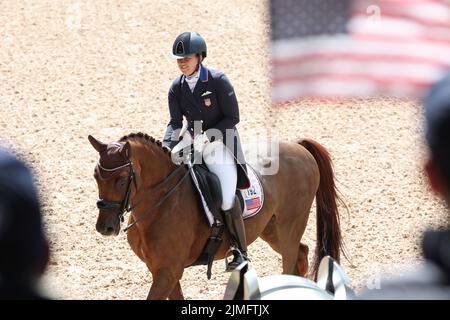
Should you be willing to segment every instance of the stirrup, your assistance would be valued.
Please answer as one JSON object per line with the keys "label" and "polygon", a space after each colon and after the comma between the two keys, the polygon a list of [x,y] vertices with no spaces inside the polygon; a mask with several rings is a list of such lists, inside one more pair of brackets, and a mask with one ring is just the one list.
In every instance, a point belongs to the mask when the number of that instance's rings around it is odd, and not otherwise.
{"label": "stirrup", "polygon": [[241,257],[243,261],[250,261],[247,256],[246,256],[236,247],[230,247],[230,248],[225,254],[225,270],[226,272],[230,272],[234,270],[237,267],[231,267],[229,266],[230,262],[229,263],[228,261],[228,257],[230,252],[233,252],[233,259],[231,262],[233,262],[235,257],[235,251]]}

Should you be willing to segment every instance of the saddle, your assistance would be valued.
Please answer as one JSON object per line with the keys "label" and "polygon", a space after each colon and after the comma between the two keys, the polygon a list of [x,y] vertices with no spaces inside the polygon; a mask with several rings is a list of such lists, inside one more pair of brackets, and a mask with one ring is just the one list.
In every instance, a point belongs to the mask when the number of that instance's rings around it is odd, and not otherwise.
{"label": "saddle", "polygon": [[[211,276],[211,270],[214,257],[222,242],[222,236],[225,226],[223,214],[221,209],[222,199],[221,187],[219,178],[213,173],[209,171],[205,164],[194,164],[189,166],[192,180],[197,190],[197,195],[203,207],[207,221],[212,229],[210,238],[208,240],[201,255],[193,265],[208,265],[207,276],[209,280]],[[240,202],[244,220],[255,215],[259,212],[263,205],[264,197],[261,183],[258,179],[256,174],[252,168],[248,165],[248,171],[249,175],[244,178],[249,181],[250,186],[245,189],[239,189],[236,194]]]}
{"label": "saddle", "polygon": [[206,207],[208,208],[215,220],[215,221],[212,225],[216,224],[218,226],[223,225],[224,223],[221,210],[222,199],[222,195],[220,181],[216,174],[209,171],[205,164],[197,164],[192,167],[194,174],[193,180],[194,178],[198,182],[193,184],[198,184],[199,191],[199,195],[202,201],[206,203]]}

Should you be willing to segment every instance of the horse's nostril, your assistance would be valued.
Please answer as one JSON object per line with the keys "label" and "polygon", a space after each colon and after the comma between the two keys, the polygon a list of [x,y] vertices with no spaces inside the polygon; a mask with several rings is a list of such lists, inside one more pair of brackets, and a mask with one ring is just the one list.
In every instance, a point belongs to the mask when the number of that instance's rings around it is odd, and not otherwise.
{"label": "horse's nostril", "polygon": [[96,230],[97,228],[97,231],[103,235],[108,236],[114,234],[114,229],[113,227],[109,227],[101,226],[97,225]]}

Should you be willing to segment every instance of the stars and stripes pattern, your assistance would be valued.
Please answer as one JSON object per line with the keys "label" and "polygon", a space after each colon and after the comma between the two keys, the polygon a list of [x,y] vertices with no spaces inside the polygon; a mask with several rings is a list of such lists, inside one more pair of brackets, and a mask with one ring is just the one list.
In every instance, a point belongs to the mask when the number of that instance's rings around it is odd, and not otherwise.
{"label": "stars and stripes pattern", "polygon": [[248,210],[252,210],[258,208],[261,204],[260,198],[258,197],[254,198],[245,200],[246,208]]}
{"label": "stars and stripes pattern", "polygon": [[282,102],[307,96],[332,97],[359,97],[385,95],[416,98],[424,96],[432,84],[444,76],[450,68],[450,0],[313,0],[271,0],[272,52],[272,93],[274,102]]}

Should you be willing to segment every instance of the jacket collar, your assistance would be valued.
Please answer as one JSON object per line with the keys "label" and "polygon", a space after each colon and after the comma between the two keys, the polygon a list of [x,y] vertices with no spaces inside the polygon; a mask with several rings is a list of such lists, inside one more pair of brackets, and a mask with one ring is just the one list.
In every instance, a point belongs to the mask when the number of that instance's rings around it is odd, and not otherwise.
{"label": "jacket collar", "polygon": [[[209,71],[206,67],[201,64],[200,63],[199,80],[202,82],[208,82],[209,78]],[[183,76],[182,74],[181,83],[184,83],[186,78],[184,74]]]}
{"label": "jacket collar", "polygon": [[208,76],[209,72],[208,72],[209,70],[205,67],[202,65],[200,65],[200,75],[199,80],[202,82],[208,82],[209,78]]}

